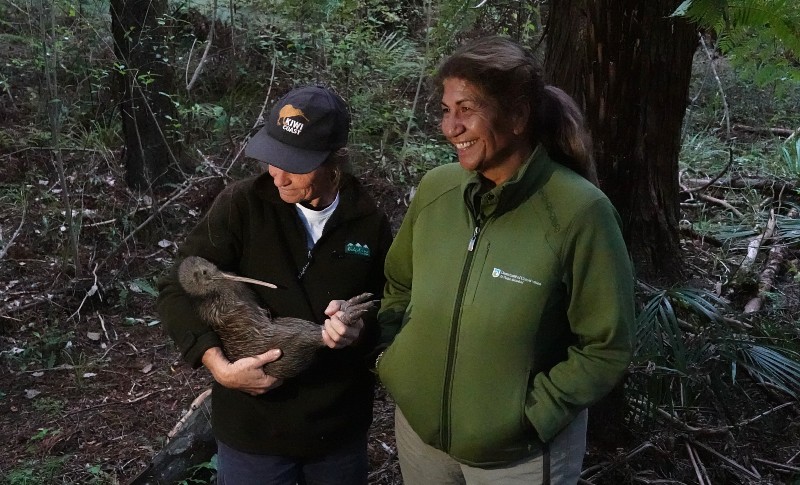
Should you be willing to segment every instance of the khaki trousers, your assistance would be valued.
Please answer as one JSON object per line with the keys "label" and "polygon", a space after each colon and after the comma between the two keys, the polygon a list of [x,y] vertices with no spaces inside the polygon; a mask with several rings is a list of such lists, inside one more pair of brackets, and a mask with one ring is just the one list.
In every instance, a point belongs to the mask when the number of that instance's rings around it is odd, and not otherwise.
{"label": "khaki trousers", "polygon": [[399,459],[404,485],[574,485],[578,481],[586,448],[586,435],[588,412],[584,410],[542,450],[535,455],[504,466],[492,468],[478,468],[459,463],[445,453],[424,443],[412,429],[398,408],[395,410],[395,433]]}

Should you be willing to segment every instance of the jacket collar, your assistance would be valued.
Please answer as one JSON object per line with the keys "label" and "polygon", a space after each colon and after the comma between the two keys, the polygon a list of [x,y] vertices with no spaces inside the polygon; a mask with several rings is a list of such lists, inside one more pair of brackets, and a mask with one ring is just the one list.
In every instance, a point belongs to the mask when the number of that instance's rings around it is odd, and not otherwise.
{"label": "jacket collar", "polygon": [[508,181],[487,191],[483,190],[482,176],[476,172],[469,172],[461,184],[465,202],[479,221],[489,217],[497,217],[517,207],[539,190],[550,177],[554,169],[553,164],[542,145],[538,145],[528,158]]}

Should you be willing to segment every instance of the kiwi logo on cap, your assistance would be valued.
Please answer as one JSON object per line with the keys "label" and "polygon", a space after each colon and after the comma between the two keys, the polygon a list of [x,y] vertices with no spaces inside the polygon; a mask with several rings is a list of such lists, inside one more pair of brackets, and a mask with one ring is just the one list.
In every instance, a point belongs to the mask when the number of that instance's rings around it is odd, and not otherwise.
{"label": "kiwi logo on cap", "polygon": [[280,109],[277,125],[281,126],[284,130],[294,134],[299,135],[302,131],[305,124],[291,118],[301,117],[307,121],[309,121],[301,109],[297,108],[290,104],[287,104]]}

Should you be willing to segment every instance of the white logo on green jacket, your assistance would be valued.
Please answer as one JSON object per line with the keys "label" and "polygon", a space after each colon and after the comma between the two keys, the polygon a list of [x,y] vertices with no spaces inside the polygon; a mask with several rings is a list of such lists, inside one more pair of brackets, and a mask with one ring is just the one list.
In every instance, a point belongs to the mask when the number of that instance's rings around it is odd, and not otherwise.
{"label": "white logo on green jacket", "polygon": [[530,283],[539,286],[543,285],[541,283],[535,280],[519,275],[517,275],[506,272],[499,268],[494,268],[492,272],[492,277],[496,278],[500,278],[504,280],[519,284]]}

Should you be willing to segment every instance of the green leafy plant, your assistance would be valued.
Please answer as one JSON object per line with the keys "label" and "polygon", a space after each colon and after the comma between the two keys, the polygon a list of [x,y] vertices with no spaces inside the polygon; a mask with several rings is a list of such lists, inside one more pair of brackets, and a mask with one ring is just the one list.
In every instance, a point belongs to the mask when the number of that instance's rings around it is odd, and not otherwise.
{"label": "green leafy plant", "polygon": [[59,483],[59,477],[66,461],[68,460],[69,456],[64,456],[58,457],[48,456],[41,460],[29,460],[9,471],[5,478],[7,485],[36,485],[48,483]]}
{"label": "green leafy plant", "polygon": [[800,136],[797,136],[793,144],[790,140],[782,145],[780,151],[787,168],[790,173],[796,176],[800,177]]}
{"label": "green leafy plant", "polygon": [[176,485],[196,485],[209,484],[214,482],[209,477],[213,477],[217,470],[217,454],[214,454],[210,460],[194,466],[189,469],[189,477],[181,481]]}
{"label": "green leafy plant", "polygon": [[761,85],[778,81],[792,80],[800,82],[800,69],[796,64],[796,57],[800,51],[800,31],[797,27],[800,23],[800,8],[794,0],[684,0],[671,15],[686,17],[703,27],[714,31],[717,35],[719,48],[731,59],[743,68],[752,71],[754,79]]}
{"label": "green leafy plant", "polygon": [[780,337],[744,337],[732,321],[724,316],[724,312],[730,311],[726,302],[714,294],[702,289],[683,287],[679,288],[659,289],[643,285],[646,301],[636,318],[637,332],[634,367],[638,370],[631,375],[628,387],[630,391],[629,396],[634,405],[636,419],[656,417],[656,409],[666,406],[670,408],[693,406],[701,396],[714,396],[719,384],[705,378],[712,373],[718,377],[727,376],[732,386],[736,386],[740,378],[737,369],[743,369],[756,382],[773,386],[796,398],[800,389],[800,353],[777,344],[786,340]]}
{"label": "green leafy plant", "polygon": [[47,415],[56,416],[62,412],[65,404],[63,400],[52,397],[40,397],[33,402],[33,409]]}

